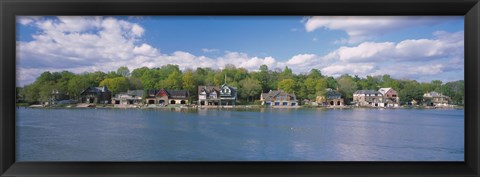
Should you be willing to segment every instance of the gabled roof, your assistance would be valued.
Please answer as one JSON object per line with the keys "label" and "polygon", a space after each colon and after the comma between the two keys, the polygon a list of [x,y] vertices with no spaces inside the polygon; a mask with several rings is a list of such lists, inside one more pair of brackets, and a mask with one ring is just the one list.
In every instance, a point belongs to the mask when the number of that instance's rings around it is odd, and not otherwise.
{"label": "gabled roof", "polygon": [[327,91],[326,94],[328,96],[341,96],[343,95],[339,92],[330,88],[327,88],[326,91]]}
{"label": "gabled roof", "polygon": [[383,94],[387,93],[391,88],[380,88],[378,91]]}
{"label": "gabled roof", "polygon": [[186,90],[166,90],[169,95],[169,98],[187,98],[189,95],[188,91]]}
{"label": "gabled roof", "polygon": [[293,97],[296,101],[296,96],[293,92],[292,94],[286,92],[282,90],[271,90],[267,93],[262,93],[262,97],[263,96],[265,100],[270,100],[278,96],[289,96]]}
{"label": "gabled roof", "polygon": [[353,93],[355,94],[383,94],[381,92],[373,90],[358,90]]}
{"label": "gabled roof", "polygon": [[449,98],[449,97],[437,92],[433,91],[427,93],[426,94],[425,92],[424,97],[444,97]]}
{"label": "gabled roof", "polygon": [[154,97],[155,97],[156,93],[157,95],[158,90],[154,89],[155,90],[147,90],[147,97],[151,97],[149,98]]}
{"label": "gabled roof", "polygon": [[135,96],[143,96],[144,90],[129,90],[127,93],[128,95]]}
{"label": "gabled roof", "polygon": [[397,92],[392,88],[380,88],[378,91],[384,95],[388,92],[390,91]]}
{"label": "gabled roof", "polygon": [[219,88],[218,86],[198,86],[198,92],[199,94],[203,92],[204,91],[208,94],[213,92],[217,92],[218,93],[220,89]]}
{"label": "gabled roof", "polygon": [[238,89],[235,87],[233,87],[226,84],[223,84],[220,88],[228,87],[231,91],[232,90],[236,91]]}
{"label": "gabled roof", "polygon": [[106,88],[108,87],[105,86],[101,87],[89,87],[82,91],[80,94],[84,94],[86,92],[93,92],[98,94],[107,92],[111,92]]}

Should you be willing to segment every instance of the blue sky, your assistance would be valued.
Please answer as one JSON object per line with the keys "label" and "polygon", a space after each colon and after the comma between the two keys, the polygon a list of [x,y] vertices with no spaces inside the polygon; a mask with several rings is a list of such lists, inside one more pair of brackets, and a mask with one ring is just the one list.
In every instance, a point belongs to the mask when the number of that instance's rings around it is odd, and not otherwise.
{"label": "blue sky", "polygon": [[182,68],[211,67],[219,70],[228,63],[254,71],[262,64],[268,65],[270,69],[289,67],[296,73],[305,73],[314,68],[327,75],[336,76],[343,74],[360,75],[358,76],[389,74],[398,79],[413,79],[421,81],[441,80],[445,82],[463,79],[464,67],[463,40],[464,16],[390,16],[386,17],[374,16],[322,16],[314,17],[292,16],[172,16],[112,17],[108,16],[96,17],[36,17],[18,16],[17,23],[17,85],[21,86],[33,82],[43,71],[58,71],[67,70],[75,73],[116,70],[119,66],[127,66],[132,70],[139,67],[157,67],[167,64],[177,64]]}

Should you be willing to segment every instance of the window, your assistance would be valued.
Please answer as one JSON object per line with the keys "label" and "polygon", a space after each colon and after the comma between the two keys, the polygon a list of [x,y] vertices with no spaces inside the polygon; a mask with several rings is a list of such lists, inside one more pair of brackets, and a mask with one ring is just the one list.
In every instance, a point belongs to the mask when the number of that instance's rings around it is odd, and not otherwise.
{"label": "window", "polygon": [[286,106],[288,105],[288,102],[282,102],[284,103],[281,105]]}

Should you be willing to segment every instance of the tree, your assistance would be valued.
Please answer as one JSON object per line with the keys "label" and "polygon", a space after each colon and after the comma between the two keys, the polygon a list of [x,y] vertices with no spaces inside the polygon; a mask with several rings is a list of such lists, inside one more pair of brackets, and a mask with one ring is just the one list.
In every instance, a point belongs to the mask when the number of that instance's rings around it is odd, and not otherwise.
{"label": "tree", "polygon": [[157,76],[158,74],[159,78],[162,78],[159,80],[166,78],[173,73],[176,72],[181,74],[181,72],[178,65],[166,64],[168,65],[165,65],[156,70],[157,72]]}
{"label": "tree", "polygon": [[296,91],[296,86],[297,86],[295,81],[292,79],[285,79],[279,82],[277,88],[278,86],[278,89],[284,90],[286,92],[290,93],[294,93],[295,89]]}
{"label": "tree", "polygon": [[40,90],[38,86],[37,81],[32,84],[24,86],[24,87],[21,91],[21,95],[23,95],[26,102],[27,101],[29,103],[35,103],[39,101],[39,94],[38,94]]}
{"label": "tree", "polygon": [[345,98],[345,103],[348,103],[353,97],[353,93],[357,90],[357,86],[352,77],[348,75],[344,75],[337,79],[337,81],[339,90]]}
{"label": "tree", "polygon": [[323,77],[321,73],[318,69],[311,69],[308,75],[309,78],[317,79]]}
{"label": "tree", "polygon": [[105,79],[107,74],[104,74],[106,73],[99,71],[98,71],[91,73],[87,73],[86,78],[87,76],[87,81],[86,83],[90,84],[87,86],[98,86],[100,82],[104,80]]}
{"label": "tree", "polygon": [[326,96],[325,94],[326,92],[327,87],[328,89],[328,84],[326,79],[324,78],[320,78],[317,82],[315,86],[316,91],[316,95],[319,96]]}
{"label": "tree", "polygon": [[304,83],[307,93],[305,93],[306,97],[311,100],[316,98],[316,97],[320,95],[324,96],[325,91],[327,87],[327,80],[323,78],[314,79],[310,77],[309,77],[303,82],[300,83]]}
{"label": "tree", "polygon": [[420,84],[418,82],[414,81],[405,81],[405,85],[404,85],[403,89],[400,90],[398,94],[399,94],[400,100],[402,102],[409,102],[413,100],[417,101],[418,102],[422,101],[423,97],[423,93],[421,89],[419,89]]}
{"label": "tree", "polygon": [[115,78],[107,78],[100,82],[99,86],[106,86],[112,93],[114,95],[121,92],[125,92],[128,91],[129,87],[129,83],[126,77],[117,77]]}
{"label": "tree", "polygon": [[128,67],[124,66],[122,66],[118,68],[117,71],[117,75],[124,76],[122,77],[126,77],[130,76],[130,69],[129,71]]}
{"label": "tree", "polygon": [[144,89],[149,90],[153,89],[157,89],[156,85],[159,81],[159,77],[153,69],[152,70],[148,69],[150,70],[145,70],[140,72],[144,72],[143,73],[140,78],[140,80]]}
{"label": "tree", "polygon": [[431,83],[433,91],[435,91],[440,93],[444,92],[442,90],[442,81],[438,80],[432,80]]}
{"label": "tree", "polygon": [[267,65],[264,64],[259,67],[259,72],[252,74],[252,75],[255,79],[259,80],[262,88],[262,92],[267,92],[272,89],[275,89],[271,87],[271,80],[272,78]]}
{"label": "tree", "polygon": [[327,78],[327,87],[332,89],[336,89],[337,87],[337,82],[334,78],[330,76],[330,77]]}
{"label": "tree", "polygon": [[184,75],[183,74],[182,79],[183,89],[190,91],[189,92],[191,97],[195,97],[196,95],[196,90],[195,92],[196,86],[198,84],[196,84],[193,73],[192,71],[186,71]]}
{"label": "tree", "polygon": [[123,77],[122,75],[117,74],[117,72],[113,71],[111,71],[107,73],[104,78],[110,78]]}
{"label": "tree", "polygon": [[308,77],[310,78],[308,78],[303,82],[305,86],[307,92],[306,94],[308,98],[309,96],[309,99],[313,99],[311,98],[315,97],[316,92],[316,88],[317,82],[315,79]]}
{"label": "tree", "polygon": [[251,78],[247,78],[240,81],[239,84],[241,88],[242,92],[241,92],[243,96],[247,98],[247,103],[249,97],[252,97],[252,101],[255,99],[253,98],[255,95],[259,95],[262,90],[260,83],[260,81]]}
{"label": "tree", "polygon": [[143,89],[143,85],[142,84],[141,79],[134,77],[128,77],[127,80],[128,78],[129,88],[131,90],[136,90]]}
{"label": "tree", "polygon": [[55,81],[55,79],[53,75],[48,71],[44,72],[36,79],[36,82],[42,83],[51,82]]}
{"label": "tree", "polygon": [[293,77],[293,73],[291,69],[289,69],[286,65],[283,71],[280,76],[282,80],[283,79],[292,79]]}
{"label": "tree", "polygon": [[175,70],[168,76],[164,83],[164,88],[173,89],[181,89],[182,87],[182,76],[181,72]]}
{"label": "tree", "polygon": [[268,72],[268,66],[264,64],[263,64],[259,67],[259,71],[262,72]]}
{"label": "tree", "polygon": [[142,68],[137,68],[132,71],[131,73],[131,77],[140,78],[144,75],[144,73],[150,70],[148,67],[140,67]]}
{"label": "tree", "polygon": [[77,99],[80,97],[80,93],[89,86],[86,84],[85,77],[77,76],[76,76],[69,80],[67,87],[68,93],[70,93],[71,100],[72,99]]}

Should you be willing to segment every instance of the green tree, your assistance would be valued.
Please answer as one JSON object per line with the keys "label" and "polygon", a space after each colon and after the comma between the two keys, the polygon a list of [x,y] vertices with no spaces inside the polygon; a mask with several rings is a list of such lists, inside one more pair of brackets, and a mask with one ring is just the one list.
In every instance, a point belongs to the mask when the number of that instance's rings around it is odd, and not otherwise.
{"label": "green tree", "polygon": [[140,80],[144,89],[148,90],[155,89],[160,88],[155,86],[158,86],[156,85],[159,81],[159,77],[156,73],[155,70],[149,70],[151,69],[142,71],[143,73],[140,78]]}
{"label": "green tree", "polygon": [[124,66],[122,66],[118,68],[116,73],[121,76],[126,77],[130,76],[130,69],[129,71],[128,67]]}
{"label": "green tree", "polygon": [[336,89],[337,87],[337,82],[334,78],[330,76],[330,77],[327,78],[327,87],[332,89]]}
{"label": "green tree", "polygon": [[26,85],[21,91],[21,96],[22,94],[25,100],[25,101],[31,104],[36,103],[39,101],[39,94],[38,94],[40,90],[37,83],[31,83],[33,84]]}
{"label": "green tree", "polygon": [[316,96],[326,96],[325,94],[326,92],[327,87],[328,89],[328,84],[326,79],[325,78],[322,78],[318,79],[315,86]]}
{"label": "green tree", "polygon": [[118,77],[114,78],[107,78],[100,82],[99,86],[105,86],[111,91],[113,95],[117,94],[121,92],[126,92],[129,88],[129,83],[127,78],[125,77]]}
{"label": "green tree", "polygon": [[277,88],[285,91],[286,92],[290,93],[294,93],[294,92],[297,88],[296,89],[297,85],[296,82],[292,79],[285,79],[281,81],[278,84]]}
{"label": "green tree", "polygon": [[181,72],[175,70],[168,76],[164,83],[164,88],[171,89],[181,89],[182,87],[182,76]]}
{"label": "green tree", "polygon": [[293,77],[293,73],[291,69],[286,66],[285,67],[283,71],[280,75],[280,77],[282,80],[285,79],[292,79]]}
{"label": "green tree", "polygon": [[309,78],[318,79],[322,77],[323,77],[321,73],[318,69],[311,69],[308,75]]}
{"label": "green tree", "polygon": [[144,75],[144,73],[150,70],[148,67],[140,67],[142,68],[137,68],[132,71],[131,73],[131,77],[140,78]]}
{"label": "green tree", "polygon": [[239,84],[241,88],[242,92],[241,92],[243,96],[247,98],[247,103],[249,100],[248,98],[251,98],[252,102],[255,98],[253,97],[260,94],[262,90],[261,86],[260,81],[251,78],[247,78],[240,81]]}
{"label": "green tree", "polygon": [[85,77],[77,76],[69,80],[68,85],[68,89],[67,89],[70,94],[72,100],[73,99],[79,99],[80,97],[80,93],[89,86],[86,84]]}
{"label": "green tree", "polygon": [[140,78],[132,77],[128,77],[127,80],[128,78],[129,88],[131,90],[138,90],[143,89],[143,86]]}
{"label": "green tree", "polygon": [[416,102],[421,102],[423,98],[423,92],[420,88],[420,84],[418,82],[414,81],[405,81],[403,89],[400,90],[398,94],[399,94],[400,100],[402,102],[409,102],[413,100],[418,101]]}
{"label": "green tree", "polygon": [[187,71],[183,74],[182,79],[183,89],[188,90],[190,94],[191,99],[192,98],[196,97],[197,93],[196,92],[196,87],[197,83],[196,82],[192,71]]}
{"label": "green tree", "polygon": [[348,75],[343,75],[337,79],[338,87],[340,92],[344,97],[345,99],[345,103],[349,103],[353,97],[353,93],[357,90],[357,86],[352,77]]}

